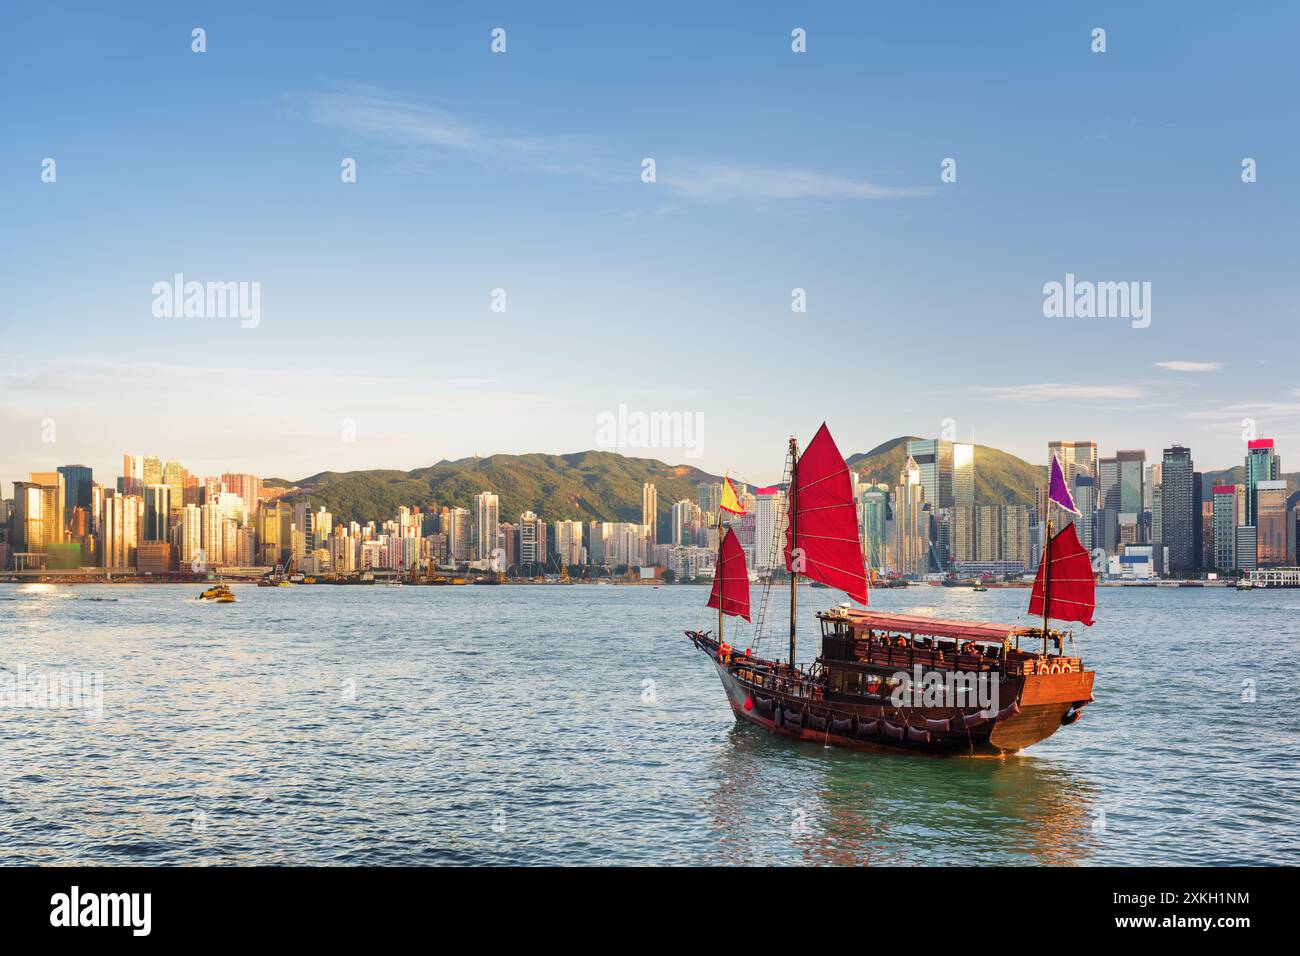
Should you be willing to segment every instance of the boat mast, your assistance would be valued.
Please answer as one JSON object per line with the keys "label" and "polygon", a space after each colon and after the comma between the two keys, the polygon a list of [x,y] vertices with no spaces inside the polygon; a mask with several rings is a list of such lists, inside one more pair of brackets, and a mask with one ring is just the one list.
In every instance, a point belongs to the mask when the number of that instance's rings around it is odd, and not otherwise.
{"label": "boat mast", "polygon": [[1052,522],[1051,518],[1053,502],[1049,499],[1047,505],[1046,533],[1043,558],[1044,563],[1043,592],[1043,624],[1042,628],[1043,646],[1043,656],[1046,657],[1048,652],[1048,620],[1050,601],[1050,580],[1051,572],[1050,563],[1052,532]]}
{"label": "boat mast", "polygon": [[792,436],[789,440],[789,451],[791,464],[789,493],[790,497],[790,544],[791,548],[790,587],[789,665],[792,675],[795,669],[797,592],[798,578],[796,571],[798,543],[797,534],[797,504],[796,500],[798,447],[796,438]]}
{"label": "boat mast", "polygon": [[[717,558],[715,564],[715,578],[718,583],[718,643],[720,647],[723,642],[724,617],[723,610],[724,601],[723,592],[725,581],[719,577],[723,572],[722,555],[723,533],[723,522],[722,518],[723,510],[719,503],[718,511],[717,528],[719,544]],[[724,485],[727,477],[724,474]]]}

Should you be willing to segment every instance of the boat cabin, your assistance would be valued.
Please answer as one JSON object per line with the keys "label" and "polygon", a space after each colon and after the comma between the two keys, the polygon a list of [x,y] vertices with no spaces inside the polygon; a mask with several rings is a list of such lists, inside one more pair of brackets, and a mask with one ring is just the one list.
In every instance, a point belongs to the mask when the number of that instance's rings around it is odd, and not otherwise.
{"label": "boat cabin", "polygon": [[[918,664],[925,670],[995,671],[1014,676],[1046,672],[1082,671],[1082,663],[1079,658],[1044,655],[1019,648],[1022,636],[1041,641],[1041,630],[1037,627],[941,619],[918,615],[892,614],[841,608],[819,614],[822,628],[822,659],[831,689],[852,693],[866,681],[862,675],[904,670],[911,673]],[[1059,647],[1063,636],[1053,630],[1048,637]]]}

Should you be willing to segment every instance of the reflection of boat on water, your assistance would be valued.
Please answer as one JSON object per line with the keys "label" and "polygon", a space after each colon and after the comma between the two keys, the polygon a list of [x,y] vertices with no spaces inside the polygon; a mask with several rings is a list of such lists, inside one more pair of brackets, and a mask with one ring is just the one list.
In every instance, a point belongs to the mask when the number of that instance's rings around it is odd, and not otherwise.
{"label": "reflection of boat on water", "polygon": [[236,597],[227,585],[223,584],[219,584],[207,589],[198,596],[198,600],[216,603],[232,603],[236,601]]}
{"label": "reflection of boat on water", "polygon": [[[1065,633],[1049,628],[1049,618],[1092,624],[1096,588],[1089,554],[1082,546],[1071,523],[1053,537],[1048,516],[1045,550],[1029,604],[1029,613],[1042,616],[1042,628],[850,609],[848,604],[817,615],[821,623],[820,655],[802,667],[796,660],[797,582],[800,577],[839,589],[860,605],[868,604],[867,574],[859,543],[855,501],[847,466],[824,423],[802,455],[792,437],[786,467],[788,495],[784,550],[785,568],[791,575],[789,606],[789,655],[783,660],[758,654],[770,593],[764,592],[751,648],[734,648],[723,639],[725,616],[750,617],[750,592],[744,551],[734,530],[719,523],[719,548],[709,606],[717,610],[717,632],[687,630],[688,639],[713,661],[735,716],[780,736],[869,752],[896,751],[932,754],[993,755],[1018,752],[1078,720],[1092,699],[1093,674],[1078,657],[1064,655]],[[1077,514],[1058,462],[1054,458],[1049,500]],[[744,512],[728,507],[729,479],[724,479],[721,511]],[[1042,640],[1041,652],[1021,648],[1022,639]],[[775,559],[778,549],[775,539],[768,557]]]}
{"label": "reflection of boat on water", "polygon": [[[838,748],[791,748],[741,721],[726,736],[707,773],[713,787],[702,796],[710,810],[706,818],[716,857],[694,862],[730,865],[782,865],[796,863],[863,866],[936,865],[1077,865],[1092,862],[1106,830],[1099,789],[1089,778],[1056,763],[1028,756],[967,761],[870,759]],[[756,815],[775,824],[769,828],[752,826]]]}

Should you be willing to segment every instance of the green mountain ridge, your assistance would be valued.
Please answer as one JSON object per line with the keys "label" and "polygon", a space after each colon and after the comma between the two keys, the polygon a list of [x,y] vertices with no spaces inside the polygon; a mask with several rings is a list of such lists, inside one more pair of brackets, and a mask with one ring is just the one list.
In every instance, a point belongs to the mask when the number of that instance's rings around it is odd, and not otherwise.
{"label": "green mountain ridge", "polygon": [[[1036,489],[1047,482],[1047,466],[1034,465],[999,449],[976,444],[974,454],[976,504],[1033,504]],[[906,443],[915,436],[901,436],[877,446],[870,451],[853,455],[846,459],[848,466],[859,472],[864,482],[888,484],[891,488],[897,485],[906,461]]]}
{"label": "green mountain ridge", "polygon": [[[293,482],[275,477],[263,480],[266,487],[295,489],[283,497],[290,502],[310,501],[315,506],[325,506],[339,521],[383,521],[392,518],[400,507],[472,507],[473,496],[487,490],[499,495],[501,521],[515,521],[523,511],[532,510],[548,522],[567,519],[587,521],[641,521],[641,486],[648,481],[656,485],[659,523],[665,527],[670,521],[672,503],[683,498],[697,500],[697,484],[721,478],[688,465],[672,465],[653,459],[627,457],[617,453],[593,450],[561,455],[536,453],[443,460],[433,465],[409,471],[382,469],[343,472],[325,471]],[[1045,482],[1046,469],[989,446],[975,446],[976,502],[993,504],[1033,502],[1034,489]],[[907,436],[899,436],[846,459],[850,467],[860,472],[865,481],[896,485],[905,461]]]}
{"label": "green mountain ridge", "polygon": [[487,490],[498,495],[500,520],[514,522],[522,512],[532,510],[548,522],[569,519],[588,521],[640,521],[642,487],[647,481],[656,485],[658,519],[661,525],[670,521],[672,503],[682,498],[697,499],[697,483],[721,479],[691,466],[666,464],[658,460],[633,458],[606,451],[586,451],[563,455],[540,454],[506,455],[447,460],[408,472],[389,470],[320,473],[285,486],[298,489],[283,498],[291,503],[309,499],[314,505],[323,505],[341,521],[389,520],[401,506],[471,507],[474,496]]}

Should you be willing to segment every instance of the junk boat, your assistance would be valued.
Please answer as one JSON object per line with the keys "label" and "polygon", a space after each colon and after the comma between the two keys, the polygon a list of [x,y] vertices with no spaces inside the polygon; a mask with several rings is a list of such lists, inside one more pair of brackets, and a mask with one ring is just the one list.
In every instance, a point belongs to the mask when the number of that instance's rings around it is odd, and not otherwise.
{"label": "junk boat", "polygon": [[203,591],[198,597],[199,600],[220,603],[232,603],[236,601],[236,597],[227,585],[223,584],[217,584]]}
{"label": "junk boat", "polygon": [[[848,469],[824,423],[802,455],[792,437],[786,466],[787,508],[783,536],[785,565],[790,575],[789,651],[785,661],[760,653],[768,596],[765,591],[751,648],[732,647],[724,638],[725,617],[738,616],[750,622],[750,594],[744,551],[734,531],[719,518],[720,543],[713,588],[706,606],[718,610],[717,631],[686,631],[688,639],[714,663],[735,717],[782,736],[866,751],[896,751],[948,755],[997,755],[1018,752],[1078,720],[1093,697],[1094,672],[1086,669],[1081,658],[1063,653],[1071,634],[1049,627],[1049,618],[1092,626],[1096,585],[1089,556],[1070,523],[1053,536],[1050,513],[1043,554],[1028,611],[1043,618],[1039,627],[866,611],[846,605],[818,614],[821,631],[821,653],[806,667],[796,664],[797,580],[807,577],[841,590],[864,608],[868,602],[867,583]],[[1077,514],[1060,466],[1054,455],[1049,500]],[[724,478],[722,510],[742,515],[729,478]],[[1022,642],[1041,641],[1041,651],[1022,647]]]}

